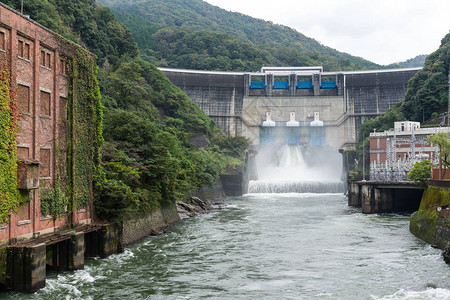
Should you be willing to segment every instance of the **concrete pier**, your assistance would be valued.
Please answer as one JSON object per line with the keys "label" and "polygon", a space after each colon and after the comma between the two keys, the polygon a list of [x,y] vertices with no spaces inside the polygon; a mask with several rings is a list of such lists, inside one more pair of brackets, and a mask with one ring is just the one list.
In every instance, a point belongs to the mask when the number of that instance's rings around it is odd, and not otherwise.
{"label": "concrete pier", "polygon": [[73,230],[68,230],[64,232],[55,233],[28,240],[0,249],[0,257],[3,261],[0,265],[0,290],[11,290],[21,292],[32,293],[37,291],[45,286],[46,271],[71,271],[84,269],[85,257],[100,257],[104,258],[110,255],[120,252],[119,232],[115,224],[106,224],[102,225],[89,225],[80,227]]}
{"label": "concrete pier", "polygon": [[386,182],[364,181],[351,181],[348,185],[348,206],[362,207],[362,212],[366,214],[402,212],[411,211],[416,211],[419,207],[423,192],[423,188],[419,187],[414,183],[410,182]]}

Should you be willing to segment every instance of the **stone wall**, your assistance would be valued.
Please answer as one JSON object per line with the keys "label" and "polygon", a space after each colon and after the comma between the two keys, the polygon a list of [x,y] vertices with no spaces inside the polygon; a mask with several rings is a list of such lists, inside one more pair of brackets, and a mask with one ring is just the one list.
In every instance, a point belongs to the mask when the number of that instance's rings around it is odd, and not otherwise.
{"label": "stone wall", "polygon": [[410,219],[410,232],[412,233],[421,239],[442,249],[444,249],[450,242],[450,211],[448,210],[437,211],[437,207],[448,207],[450,204],[450,188],[441,188],[430,186],[424,193],[418,211],[413,214]]}
{"label": "stone wall", "polygon": [[143,238],[152,234],[158,234],[162,229],[167,227],[173,223],[180,220],[175,206],[172,205],[167,207],[156,209],[148,214],[137,216],[133,216],[124,220],[122,226],[121,242],[123,246],[125,246],[134,243]]}
{"label": "stone wall", "polygon": [[[122,247],[136,242],[143,238],[148,236],[162,233],[163,229],[180,220],[176,205],[172,205],[170,206],[156,209],[150,213],[137,216],[131,216],[125,219],[122,224],[121,241]],[[245,185],[242,173],[239,173],[235,175],[227,175],[221,176],[221,179],[216,181],[212,187],[204,187],[197,191],[191,193],[191,196],[200,198],[203,202],[208,203],[216,199],[226,196],[241,196],[245,191],[244,189]]]}
{"label": "stone wall", "polygon": [[433,240],[433,244],[437,246],[437,247],[441,249],[445,249],[450,247],[450,210],[448,210],[444,213],[442,212],[438,214],[436,225],[436,229]]}
{"label": "stone wall", "polygon": [[194,192],[191,192],[191,196],[197,197],[202,199],[204,200],[211,201],[220,198],[224,197],[226,195],[224,190],[223,185],[221,180],[216,180],[212,186],[203,187],[199,190]]}

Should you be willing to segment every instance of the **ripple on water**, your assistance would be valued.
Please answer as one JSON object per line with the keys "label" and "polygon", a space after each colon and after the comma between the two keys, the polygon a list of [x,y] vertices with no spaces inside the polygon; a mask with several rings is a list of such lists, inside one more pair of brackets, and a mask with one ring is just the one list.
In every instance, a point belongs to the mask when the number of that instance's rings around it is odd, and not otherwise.
{"label": "ripple on water", "polygon": [[62,294],[71,299],[195,299],[202,298],[225,299],[437,299],[450,299],[450,271],[443,261],[440,250],[434,249],[411,235],[408,230],[409,216],[397,215],[368,216],[348,206],[344,196],[335,194],[259,194],[225,199],[224,209],[199,217],[185,220],[173,226],[171,234],[148,238],[135,245],[126,248],[124,253],[102,260],[86,260],[86,270],[57,274],[49,274],[46,288],[34,295],[12,295],[9,299],[60,299]]}
{"label": "ripple on water", "polygon": [[384,296],[382,297],[372,296],[371,299],[376,300],[407,300],[411,299],[432,300],[450,300],[450,289],[434,288],[430,288],[423,291],[409,291],[402,289],[391,295]]}

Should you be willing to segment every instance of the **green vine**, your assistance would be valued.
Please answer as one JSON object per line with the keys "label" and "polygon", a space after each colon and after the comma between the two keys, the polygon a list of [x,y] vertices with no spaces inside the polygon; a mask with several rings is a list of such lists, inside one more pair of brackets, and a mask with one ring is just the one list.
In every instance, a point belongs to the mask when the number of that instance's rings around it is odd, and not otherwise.
{"label": "green vine", "polygon": [[41,209],[41,213],[44,215],[48,214],[51,215],[53,220],[55,220],[61,216],[67,209],[68,201],[69,200],[66,193],[62,191],[60,182],[58,180],[53,187],[45,188],[41,188],[40,191]]}
{"label": "green vine", "polygon": [[51,214],[53,219],[59,218],[66,210],[70,217],[75,210],[82,208],[92,209],[93,197],[93,186],[96,176],[100,159],[99,148],[103,144],[102,129],[103,108],[97,78],[97,68],[94,57],[85,50],[75,44],[67,44],[68,50],[74,54],[73,59],[68,61],[70,76],[65,114],[60,121],[60,131],[65,133],[66,139],[61,137],[56,144],[55,151],[57,159],[57,179],[53,186],[41,190],[41,212]]}
{"label": "green vine", "polygon": [[9,220],[12,211],[15,211],[19,204],[17,173],[17,150],[16,146],[17,126],[17,109],[14,97],[10,87],[10,74],[7,68],[2,66],[0,70],[0,224],[6,224]]}
{"label": "green vine", "polygon": [[102,130],[103,107],[101,103],[101,97],[97,79],[98,70],[94,60],[91,56],[86,55],[85,51],[77,48],[74,62],[76,63],[73,74],[74,90],[73,106],[74,112],[73,130],[75,143],[74,147],[75,161],[75,171],[73,175],[75,187],[74,192],[74,197],[77,208],[83,207],[91,203],[90,200],[93,199],[93,183],[96,177],[98,171],[97,167],[100,161],[100,153],[99,149],[103,143]]}

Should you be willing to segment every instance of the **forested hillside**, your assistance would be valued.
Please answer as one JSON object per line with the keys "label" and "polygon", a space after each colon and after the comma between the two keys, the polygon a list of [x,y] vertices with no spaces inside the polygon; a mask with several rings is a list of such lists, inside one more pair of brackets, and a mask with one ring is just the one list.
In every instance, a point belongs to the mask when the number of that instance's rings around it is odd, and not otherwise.
{"label": "forested hillside", "polygon": [[450,60],[450,32],[441,41],[439,49],[427,56],[423,69],[416,73],[414,77],[408,82],[407,91],[405,97],[405,101],[398,104],[384,115],[364,122],[361,127],[361,139],[366,138],[374,128],[380,131],[392,128],[395,121],[405,120],[418,121],[422,122],[437,114],[442,113],[447,111],[449,87],[448,86],[448,79]]}
{"label": "forested hillside", "polygon": [[[100,0],[101,3],[111,7],[119,19],[130,28],[145,58],[160,66],[181,67],[196,69],[245,71],[258,71],[262,65],[259,61],[264,58],[263,65],[303,66],[322,65],[326,71],[331,71],[380,68],[381,66],[358,57],[347,54],[325,46],[316,41],[288,27],[257,19],[238,13],[230,12],[211,5],[201,0],[192,0],[188,1],[178,0]],[[253,57],[250,52],[254,52],[257,57]],[[218,54],[212,51],[217,48]],[[235,57],[240,57],[240,62]],[[177,40],[181,36],[183,40]]]}
{"label": "forested hillside", "polygon": [[394,63],[386,66],[389,68],[406,68],[423,67],[425,63],[425,58],[426,60],[427,55],[419,55],[415,57],[402,62]]}
{"label": "forested hillside", "polygon": [[[86,47],[98,56],[97,62],[100,67],[98,76],[104,108],[103,133],[105,141],[102,151],[101,174],[96,183],[96,209],[100,216],[112,220],[116,220],[131,212],[144,212],[186,196],[188,192],[213,183],[225,168],[239,165],[247,142],[244,138],[225,138],[213,121],[202,112],[180,89],[176,87],[158,70],[151,64],[138,57],[137,47],[128,29],[119,22],[108,8],[98,5],[95,0],[24,0],[24,14],[28,14],[34,20]],[[191,137],[202,137],[207,146],[200,148],[190,142]],[[4,2],[16,9],[20,9],[20,0]]]}

